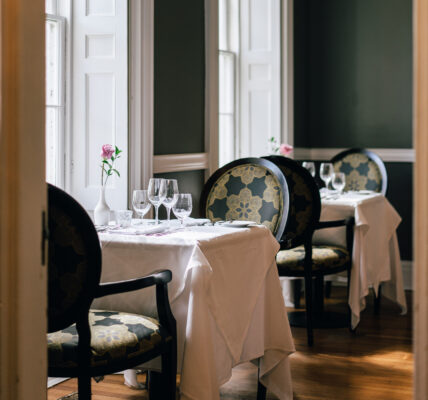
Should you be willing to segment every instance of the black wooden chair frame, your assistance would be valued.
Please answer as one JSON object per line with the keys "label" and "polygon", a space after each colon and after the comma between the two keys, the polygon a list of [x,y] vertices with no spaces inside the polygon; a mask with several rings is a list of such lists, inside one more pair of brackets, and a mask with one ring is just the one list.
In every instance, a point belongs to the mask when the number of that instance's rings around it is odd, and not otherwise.
{"label": "black wooden chair frame", "polygon": [[288,187],[284,176],[278,167],[273,163],[271,161],[260,158],[248,157],[250,158],[243,158],[230,162],[214,172],[207,181],[204,186],[201,194],[200,203],[200,215],[206,218],[206,205],[208,198],[208,196],[213,186],[222,175],[232,168],[246,164],[251,164],[260,165],[268,169],[278,180],[283,191],[283,207],[282,214],[276,228],[276,232],[273,233],[277,240],[281,238],[285,229],[289,206],[288,201]]}
{"label": "black wooden chair frame", "polygon": [[[86,295],[81,296],[78,303],[67,314],[64,318],[48,319],[48,333],[55,332],[71,325],[75,322],[79,339],[78,346],[78,367],[66,368],[48,367],[48,376],[55,377],[78,377],[78,385],[79,399],[84,400],[91,398],[91,377],[101,376],[134,367],[161,355],[162,365],[161,379],[150,380],[149,385],[150,398],[169,399],[175,399],[176,385],[177,355],[177,343],[176,322],[170,308],[167,285],[172,279],[172,273],[168,270],[160,270],[140,278],[115,282],[99,283],[101,274],[101,249],[97,233],[93,224],[86,212],[70,195],[49,184],[48,191],[49,203],[55,202],[66,208],[68,213],[73,216],[73,221],[85,227],[85,243],[89,244],[92,252],[89,257],[89,263],[91,270],[88,281]],[[90,345],[91,335],[88,317],[91,303],[96,298],[143,289],[152,286],[156,286],[156,303],[159,323],[167,332],[172,339],[153,349],[131,359],[117,362],[110,366],[90,366],[91,352]],[[158,386],[161,381],[162,387]]]}
{"label": "black wooden chair frame", "polygon": [[[279,275],[285,277],[304,277],[305,287],[306,315],[306,322],[296,321],[299,327],[305,325],[307,329],[308,345],[313,346],[313,302],[312,289],[313,278],[315,278],[315,295],[318,306],[316,312],[323,312],[323,276],[347,270],[348,274],[348,282],[347,293],[349,298],[349,290],[350,274],[352,263],[353,229],[354,225],[354,218],[348,218],[340,220],[328,221],[323,222],[319,221],[321,210],[321,201],[318,188],[315,181],[308,171],[299,165],[293,160],[280,156],[267,156],[265,158],[275,163],[280,167],[289,168],[297,172],[305,181],[312,193],[313,201],[312,219],[308,222],[306,230],[298,237],[290,240],[284,239],[280,239],[281,250],[288,250],[303,245],[305,250],[304,271],[297,271],[292,274],[287,274],[279,268]],[[339,227],[346,227],[346,243],[350,258],[349,262],[342,266],[330,269],[326,272],[321,270],[315,271],[312,268],[312,238],[315,231],[321,229],[336,228]],[[348,306],[349,324],[351,328],[351,312]],[[290,314],[290,323],[293,324],[292,314]]]}

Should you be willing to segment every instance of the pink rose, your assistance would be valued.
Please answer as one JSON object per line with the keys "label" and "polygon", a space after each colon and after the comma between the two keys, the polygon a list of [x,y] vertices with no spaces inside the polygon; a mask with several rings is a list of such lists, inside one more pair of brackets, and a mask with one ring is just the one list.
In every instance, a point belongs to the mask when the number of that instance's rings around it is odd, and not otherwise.
{"label": "pink rose", "polygon": [[114,147],[112,145],[108,144],[104,144],[102,147],[101,157],[105,160],[110,159],[113,155],[115,151]]}
{"label": "pink rose", "polygon": [[285,144],[281,144],[279,148],[280,155],[287,156],[293,151],[293,147],[291,145]]}

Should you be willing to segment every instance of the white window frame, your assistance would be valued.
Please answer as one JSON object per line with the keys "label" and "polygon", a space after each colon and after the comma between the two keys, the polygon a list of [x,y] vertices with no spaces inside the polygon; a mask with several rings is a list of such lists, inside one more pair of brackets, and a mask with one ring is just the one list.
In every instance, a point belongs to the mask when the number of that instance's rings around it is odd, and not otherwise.
{"label": "white window frame", "polygon": [[59,52],[58,61],[59,65],[58,86],[58,98],[59,100],[57,105],[51,105],[45,104],[45,109],[51,108],[59,110],[58,115],[58,125],[57,142],[58,156],[56,162],[56,181],[51,183],[62,188],[65,188],[65,163],[66,141],[66,104],[67,106],[66,96],[66,18],[58,15],[46,14],[45,17],[45,21],[53,21],[59,24]]}

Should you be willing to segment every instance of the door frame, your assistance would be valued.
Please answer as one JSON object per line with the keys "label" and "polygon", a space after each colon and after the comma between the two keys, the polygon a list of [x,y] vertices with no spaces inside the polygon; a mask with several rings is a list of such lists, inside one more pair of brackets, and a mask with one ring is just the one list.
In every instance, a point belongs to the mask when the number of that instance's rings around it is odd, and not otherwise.
{"label": "door frame", "polygon": [[46,315],[47,281],[46,266],[42,266],[42,212],[46,213],[45,152],[45,7],[43,0],[0,0],[0,54],[1,60],[0,91],[1,105],[0,128],[0,292],[0,399],[5,400],[22,400],[32,398],[46,398],[47,357],[46,352]]}

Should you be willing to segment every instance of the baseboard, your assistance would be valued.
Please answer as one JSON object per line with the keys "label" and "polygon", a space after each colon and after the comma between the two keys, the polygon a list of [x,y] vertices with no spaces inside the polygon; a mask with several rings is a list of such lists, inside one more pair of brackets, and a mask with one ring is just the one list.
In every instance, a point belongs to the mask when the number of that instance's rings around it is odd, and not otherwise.
{"label": "baseboard", "polygon": [[413,261],[411,260],[402,260],[403,280],[403,285],[405,290],[413,290]]}

